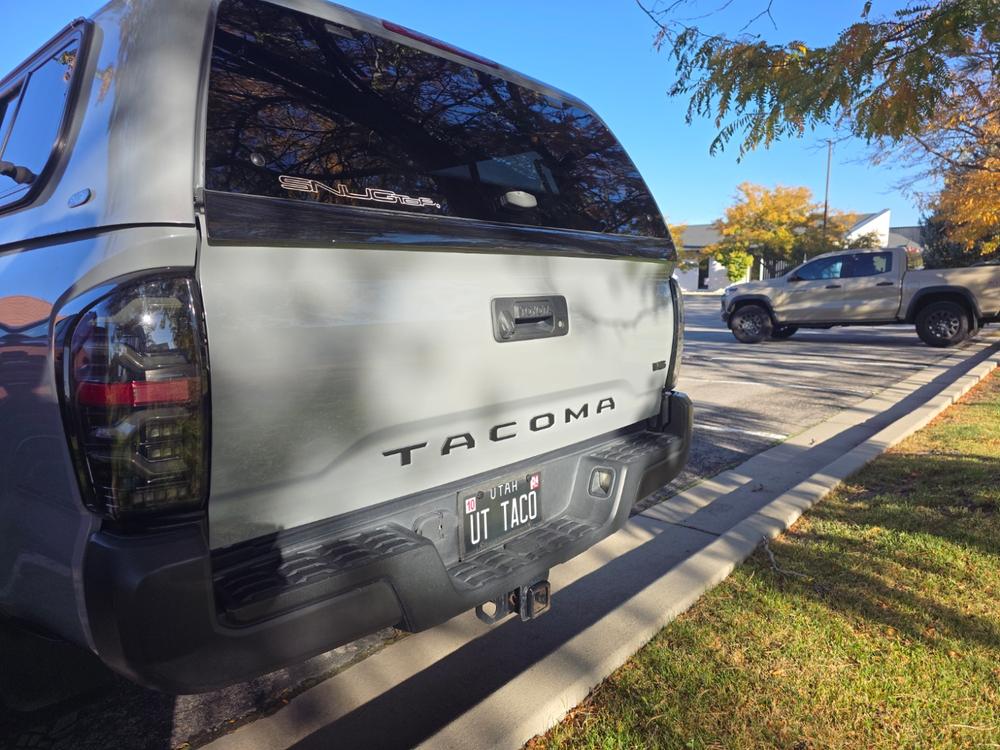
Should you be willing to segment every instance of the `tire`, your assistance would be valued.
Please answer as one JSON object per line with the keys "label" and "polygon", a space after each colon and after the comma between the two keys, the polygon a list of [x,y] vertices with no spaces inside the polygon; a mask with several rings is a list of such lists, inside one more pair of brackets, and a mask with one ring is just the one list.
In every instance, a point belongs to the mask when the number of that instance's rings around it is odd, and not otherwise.
{"label": "tire", "polygon": [[729,322],[731,331],[736,339],[742,343],[759,343],[770,338],[772,334],[773,326],[771,318],[767,310],[759,305],[747,305],[738,309],[732,316]]}
{"label": "tire", "polygon": [[967,310],[961,305],[955,302],[947,301],[940,301],[929,304],[918,313],[915,323],[917,333],[921,340],[929,346],[937,348],[952,347],[964,341],[969,336],[969,315]]}
{"label": "tire", "polygon": [[771,338],[774,340],[784,340],[790,338],[797,332],[798,326],[780,325],[772,329]]}
{"label": "tire", "polygon": [[968,338],[974,338],[978,336],[982,328],[982,324],[979,318],[973,315],[971,319],[970,328],[968,335]]}

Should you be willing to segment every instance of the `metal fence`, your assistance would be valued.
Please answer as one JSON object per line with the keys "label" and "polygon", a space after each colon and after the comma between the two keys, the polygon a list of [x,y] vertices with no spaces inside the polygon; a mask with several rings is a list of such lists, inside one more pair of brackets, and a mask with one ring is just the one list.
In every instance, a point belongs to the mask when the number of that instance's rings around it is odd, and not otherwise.
{"label": "metal fence", "polygon": [[788,270],[800,264],[797,262],[792,262],[780,260],[774,263],[773,269],[769,269],[766,264],[761,264],[762,278],[767,279],[772,279],[784,275]]}

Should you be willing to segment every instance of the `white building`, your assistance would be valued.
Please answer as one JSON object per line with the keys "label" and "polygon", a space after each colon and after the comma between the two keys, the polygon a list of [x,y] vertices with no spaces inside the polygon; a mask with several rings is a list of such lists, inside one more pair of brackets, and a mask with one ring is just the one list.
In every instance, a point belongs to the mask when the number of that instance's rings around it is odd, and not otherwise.
{"label": "white building", "polygon": [[890,227],[891,211],[887,209],[880,212],[861,217],[847,233],[847,240],[858,239],[866,235],[875,234],[878,238],[877,246],[889,247],[891,229]]}
{"label": "white building", "polygon": [[[725,267],[713,258],[703,256],[703,249],[716,243],[722,238],[712,224],[688,225],[684,230],[681,257],[688,260],[692,267],[683,269],[680,262],[674,275],[683,291],[718,291],[732,283]],[[887,210],[862,216],[847,233],[849,240],[873,233],[877,235],[877,247],[913,247],[920,249],[920,226],[891,227],[891,211]],[[765,273],[758,263],[758,274]],[[749,280],[749,271],[743,281]],[[779,273],[787,269],[781,268]]]}
{"label": "white building", "polygon": [[[711,223],[702,225],[689,225],[683,231],[681,257],[688,262],[679,264],[673,275],[683,291],[715,291],[720,290],[732,283],[729,278],[726,267],[714,259],[703,255],[704,248],[719,241],[721,236]],[[688,268],[682,268],[686,265],[692,266]]]}

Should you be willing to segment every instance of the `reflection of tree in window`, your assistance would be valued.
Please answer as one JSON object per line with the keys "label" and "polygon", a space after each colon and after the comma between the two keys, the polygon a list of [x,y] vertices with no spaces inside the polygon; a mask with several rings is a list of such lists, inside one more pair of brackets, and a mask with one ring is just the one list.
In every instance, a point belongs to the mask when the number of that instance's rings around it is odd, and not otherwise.
{"label": "reflection of tree in window", "polygon": [[[355,194],[372,187],[436,201],[445,215],[606,232],[665,236],[665,227],[646,186],[618,142],[594,115],[580,108],[457,63],[370,34],[340,27],[300,13],[240,0],[228,0],[222,4],[213,57],[208,125],[208,187],[225,191],[366,205],[324,193],[315,196],[282,190],[276,176],[283,174],[312,178],[330,186],[343,182]],[[511,189],[531,192],[538,199],[537,209],[514,211],[502,208],[499,198]],[[255,153],[265,166],[255,166],[249,158]],[[427,213],[428,208],[396,207]]]}
{"label": "reflection of tree in window", "polygon": [[863,277],[877,275],[885,273],[891,269],[891,264],[892,258],[891,253],[862,253],[851,256],[848,268],[847,276],[852,277]]}
{"label": "reflection of tree in window", "polygon": [[73,50],[66,50],[61,53],[58,58],[59,63],[64,67],[63,78],[64,82],[68,83],[71,81],[77,58],[77,52],[74,48]]}

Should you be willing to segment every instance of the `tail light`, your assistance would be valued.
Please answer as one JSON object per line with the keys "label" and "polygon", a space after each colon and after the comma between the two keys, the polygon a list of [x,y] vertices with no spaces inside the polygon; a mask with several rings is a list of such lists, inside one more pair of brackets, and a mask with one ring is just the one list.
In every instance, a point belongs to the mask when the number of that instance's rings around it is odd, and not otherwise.
{"label": "tail light", "polygon": [[673,347],[668,367],[665,388],[672,391],[676,388],[679,378],[683,351],[684,329],[684,311],[682,291],[676,279],[670,277],[669,286],[673,308]]}
{"label": "tail light", "polygon": [[64,368],[70,435],[86,505],[107,518],[121,520],[202,509],[207,493],[208,407],[207,356],[196,287],[189,278],[175,277],[143,281],[123,286],[81,311],[73,327]]}

